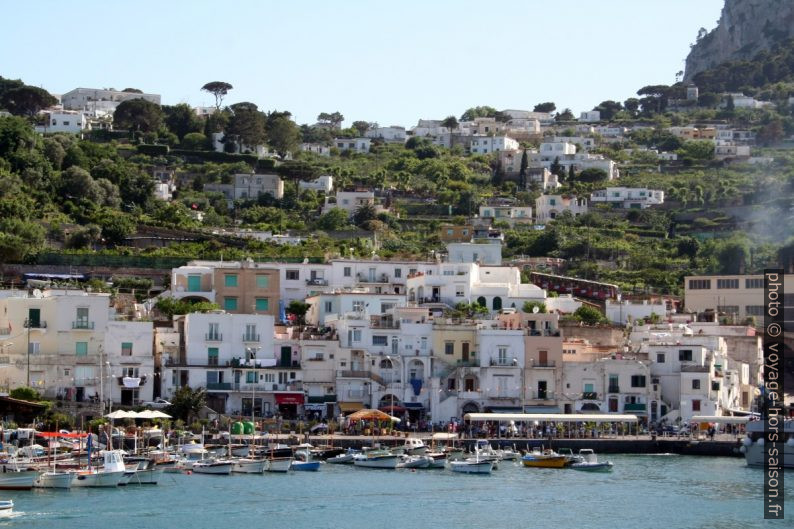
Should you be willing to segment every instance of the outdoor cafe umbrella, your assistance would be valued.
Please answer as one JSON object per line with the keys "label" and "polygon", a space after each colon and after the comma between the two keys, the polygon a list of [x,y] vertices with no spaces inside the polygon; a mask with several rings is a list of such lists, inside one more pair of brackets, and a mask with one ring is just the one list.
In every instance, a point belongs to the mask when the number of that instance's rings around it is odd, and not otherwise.
{"label": "outdoor cafe umbrella", "polygon": [[384,422],[385,421],[400,422],[400,419],[399,419],[379,410],[371,409],[362,409],[352,414],[347,418],[351,421],[359,421],[363,420]]}
{"label": "outdoor cafe umbrella", "polygon": [[105,415],[105,417],[114,420],[119,419],[136,418],[140,417],[138,413],[131,411],[120,410],[117,410]]}
{"label": "outdoor cafe umbrella", "polygon": [[144,411],[137,413],[135,418],[146,419],[170,419],[171,416],[158,410],[144,410]]}

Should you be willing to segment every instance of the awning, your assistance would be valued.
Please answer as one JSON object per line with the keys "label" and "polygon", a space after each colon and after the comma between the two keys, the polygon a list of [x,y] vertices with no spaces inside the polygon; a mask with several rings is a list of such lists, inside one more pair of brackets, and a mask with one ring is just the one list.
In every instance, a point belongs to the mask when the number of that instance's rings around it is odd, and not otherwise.
{"label": "awning", "polygon": [[492,421],[536,421],[559,422],[638,422],[637,415],[623,414],[532,414],[510,413],[468,413],[464,415],[464,419],[477,422]]}
{"label": "awning", "polygon": [[289,404],[292,405],[299,405],[304,404],[304,397],[303,393],[276,393],[275,396],[276,403],[279,405]]}
{"label": "awning", "polygon": [[388,406],[383,406],[379,408],[377,408],[381,411],[392,414],[399,413],[404,413],[406,410],[406,408],[400,405],[386,405]]}
{"label": "awning", "polygon": [[418,410],[419,409],[424,409],[424,405],[422,403],[410,402],[406,402],[402,404],[405,408],[410,409]]}
{"label": "awning", "polygon": [[357,402],[339,402],[340,412],[346,413],[353,412],[360,410],[364,408],[363,403]]}
{"label": "awning", "polygon": [[304,404],[304,409],[308,411],[325,411],[326,408],[326,404],[318,403],[308,403]]}
{"label": "awning", "polygon": [[689,422],[704,423],[718,423],[741,424],[746,424],[751,418],[747,416],[742,417],[730,416],[716,416],[694,415]]}
{"label": "awning", "polygon": [[524,407],[524,413],[529,414],[560,414],[562,410],[555,406],[535,406],[529,405]]}
{"label": "awning", "polygon": [[492,413],[497,413],[495,414],[504,413],[522,413],[522,407],[495,407],[491,406],[486,408]]}

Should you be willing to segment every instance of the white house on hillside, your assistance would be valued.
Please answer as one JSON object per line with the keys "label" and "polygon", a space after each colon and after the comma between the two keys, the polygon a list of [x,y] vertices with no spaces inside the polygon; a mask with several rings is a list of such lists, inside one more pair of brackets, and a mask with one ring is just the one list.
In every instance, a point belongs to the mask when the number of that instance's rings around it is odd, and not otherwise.
{"label": "white house on hillside", "polygon": [[581,198],[558,195],[541,195],[536,200],[536,204],[535,208],[536,214],[536,223],[543,224],[554,219],[559,215],[566,211],[570,211],[575,217],[588,211],[587,199]]}
{"label": "white house on hillside", "polygon": [[472,136],[470,146],[470,152],[473,154],[486,154],[508,150],[516,150],[520,147],[518,141],[506,136]]}
{"label": "white house on hillside", "polygon": [[664,203],[664,192],[660,190],[655,190],[644,188],[610,187],[605,189],[594,191],[590,197],[590,202],[602,202],[611,204],[615,207],[629,209],[645,209],[653,205],[659,205]]}

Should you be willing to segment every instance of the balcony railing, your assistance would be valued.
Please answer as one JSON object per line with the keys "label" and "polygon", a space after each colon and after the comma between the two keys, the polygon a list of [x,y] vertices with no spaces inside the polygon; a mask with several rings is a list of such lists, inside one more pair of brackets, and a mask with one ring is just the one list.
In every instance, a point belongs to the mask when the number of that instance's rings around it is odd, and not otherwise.
{"label": "balcony railing", "polygon": [[72,321],[72,329],[77,330],[93,330],[95,327],[95,322],[86,320]]}
{"label": "balcony railing", "polygon": [[373,277],[371,277],[365,274],[357,274],[357,281],[361,283],[383,283],[381,284],[389,283],[389,276],[386,274],[377,275]]}
{"label": "balcony railing", "polygon": [[[140,379],[140,386],[141,386],[145,385],[147,379],[147,375],[143,375],[139,377]],[[124,386],[124,382],[123,381],[125,377],[123,376],[119,376],[118,375],[117,380],[119,386]]]}
{"label": "balcony railing", "polygon": [[232,390],[232,383],[224,382],[219,382],[217,383],[207,383],[206,386],[207,390],[221,390],[228,391]]}
{"label": "balcony railing", "polygon": [[205,336],[205,341],[212,342],[219,342],[223,340],[223,335],[220,333],[206,333]]}
{"label": "balcony railing", "polygon": [[24,324],[22,325],[26,328],[33,329],[46,329],[47,325],[46,321],[41,320],[39,321],[35,321],[31,322],[30,320],[25,320]]}
{"label": "balcony railing", "polygon": [[596,392],[583,392],[581,398],[583,400],[599,400],[598,395]]}
{"label": "balcony railing", "polygon": [[313,279],[306,279],[306,285],[315,286],[328,286],[328,280],[326,279],[315,278]]}
{"label": "balcony railing", "polygon": [[620,390],[619,385],[609,385],[608,388],[608,393],[620,393]]}
{"label": "balcony railing", "polygon": [[556,367],[556,361],[554,360],[543,362],[537,361],[533,359],[531,362],[531,366],[537,368],[552,368]]}
{"label": "balcony railing", "polygon": [[515,359],[490,358],[490,366],[502,366],[517,367],[519,362]]}
{"label": "balcony railing", "polygon": [[644,403],[626,403],[624,406],[624,411],[636,411],[634,412],[641,411],[646,411],[646,404]]}
{"label": "balcony railing", "polygon": [[242,341],[245,342],[259,342],[260,340],[260,335],[258,334],[250,334],[246,333],[242,335]]}

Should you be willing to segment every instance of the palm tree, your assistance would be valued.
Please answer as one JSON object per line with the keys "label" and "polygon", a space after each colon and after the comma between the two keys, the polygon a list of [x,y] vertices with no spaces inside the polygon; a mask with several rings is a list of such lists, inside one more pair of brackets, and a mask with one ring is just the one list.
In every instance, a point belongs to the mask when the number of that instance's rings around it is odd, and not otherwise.
{"label": "palm tree", "polygon": [[375,219],[377,215],[377,211],[374,205],[369,203],[365,203],[367,204],[363,204],[357,208],[353,216],[354,223],[358,226],[360,226],[369,221]]}

